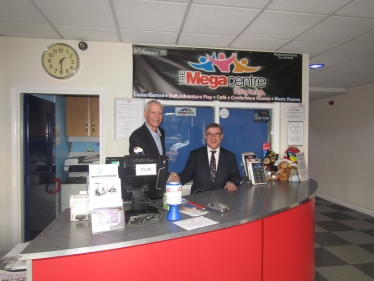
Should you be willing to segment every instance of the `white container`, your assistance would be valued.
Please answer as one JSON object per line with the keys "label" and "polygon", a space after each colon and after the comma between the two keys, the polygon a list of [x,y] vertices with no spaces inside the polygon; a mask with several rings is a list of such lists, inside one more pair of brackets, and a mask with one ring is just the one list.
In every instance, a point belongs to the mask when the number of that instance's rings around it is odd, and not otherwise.
{"label": "white container", "polygon": [[182,184],[179,182],[167,182],[166,187],[166,203],[169,205],[177,205],[181,204],[182,198]]}

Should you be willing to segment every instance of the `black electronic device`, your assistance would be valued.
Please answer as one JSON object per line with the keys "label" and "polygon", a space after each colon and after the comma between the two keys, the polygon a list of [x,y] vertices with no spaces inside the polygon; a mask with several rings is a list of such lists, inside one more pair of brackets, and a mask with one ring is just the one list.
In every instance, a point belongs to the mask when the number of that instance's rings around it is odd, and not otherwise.
{"label": "black electronic device", "polygon": [[[128,201],[132,201],[134,210],[146,208],[146,202],[149,200],[155,200],[162,199],[165,192],[166,179],[168,164],[168,157],[160,155],[126,155],[123,157],[106,157],[106,164],[117,164],[119,177],[121,180],[121,184],[122,198],[124,202]],[[145,169],[152,165],[155,166],[154,174],[136,174],[140,167],[146,167]]]}

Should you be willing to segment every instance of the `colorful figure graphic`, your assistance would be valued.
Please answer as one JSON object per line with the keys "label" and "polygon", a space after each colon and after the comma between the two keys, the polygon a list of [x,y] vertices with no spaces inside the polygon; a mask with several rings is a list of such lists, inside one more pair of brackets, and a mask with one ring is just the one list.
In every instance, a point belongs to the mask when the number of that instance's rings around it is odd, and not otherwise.
{"label": "colorful figure graphic", "polygon": [[188,62],[193,68],[207,72],[214,72],[217,70],[213,67],[216,66],[223,73],[230,73],[230,67],[233,63],[234,66],[233,73],[250,73],[258,71],[262,67],[254,67],[248,66],[249,61],[245,58],[238,60],[236,56],[238,55],[234,52],[231,57],[227,58],[225,54],[223,53],[218,54],[218,59],[217,57],[215,51],[212,56],[207,55],[199,57],[199,63],[192,62]]}
{"label": "colorful figure graphic", "polygon": [[221,52],[218,56],[218,59],[216,59],[207,55],[208,59],[215,65],[219,68],[220,71],[226,73],[230,72],[230,66],[232,63],[236,58],[236,53],[233,54],[230,58],[226,58],[226,55],[222,53]]}
{"label": "colorful figure graphic", "polygon": [[[202,56],[199,58],[199,62],[201,63],[195,63],[189,62],[190,65],[196,69],[205,70],[203,71],[210,72],[215,72],[215,70],[213,66],[213,63],[206,58],[207,57]],[[216,59],[216,55],[214,52],[212,58]]]}
{"label": "colorful figure graphic", "polygon": [[233,73],[247,73],[254,72],[258,71],[261,67],[251,67],[246,64],[248,64],[248,60],[244,58],[239,61],[236,58],[233,63],[234,65]]}

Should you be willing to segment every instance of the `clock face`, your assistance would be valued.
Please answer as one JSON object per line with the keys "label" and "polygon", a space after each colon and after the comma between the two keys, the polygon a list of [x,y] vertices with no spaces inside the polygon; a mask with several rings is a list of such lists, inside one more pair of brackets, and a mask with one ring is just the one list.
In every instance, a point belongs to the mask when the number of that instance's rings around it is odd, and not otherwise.
{"label": "clock face", "polygon": [[46,48],[42,56],[42,64],[47,73],[53,77],[60,79],[65,79],[70,77],[74,75],[78,71],[79,67],[79,58],[77,52],[73,48],[66,44],[61,43],[57,43],[50,46]]}

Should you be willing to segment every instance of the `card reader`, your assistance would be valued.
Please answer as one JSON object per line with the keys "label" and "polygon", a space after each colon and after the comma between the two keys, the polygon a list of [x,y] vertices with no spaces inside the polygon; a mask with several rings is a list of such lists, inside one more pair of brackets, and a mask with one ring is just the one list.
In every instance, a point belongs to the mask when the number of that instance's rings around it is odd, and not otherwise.
{"label": "card reader", "polygon": [[220,203],[210,203],[205,206],[206,208],[206,209],[219,212],[225,212],[229,211],[229,207],[227,205]]}

